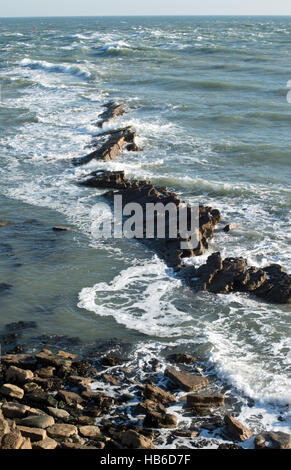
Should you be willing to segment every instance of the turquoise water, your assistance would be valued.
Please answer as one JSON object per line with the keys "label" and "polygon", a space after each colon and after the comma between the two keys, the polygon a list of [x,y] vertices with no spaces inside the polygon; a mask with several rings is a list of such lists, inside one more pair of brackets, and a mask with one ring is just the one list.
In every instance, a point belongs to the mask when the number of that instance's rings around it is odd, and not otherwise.
{"label": "turquoise water", "polygon": [[[0,116],[0,219],[12,223],[0,229],[0,281],[12,286],[7,292],[0,293],[1,325],[21,319],[37,321],[38,327],[34,334],[61,334],[80,338],[83,344],[94,344],[95,338],[112,338],[150,349],[152,356],[159,355],[161,345],[178,345],[207,359],[214,372],[240,396],[242,401],[241,418],[259,429],[288,429],[290,394],[290,306],[271,305],[244,294],[216,295],[192,292],[181,283],[154,254],[135,241],[93,239],[91,228],[95,206],[102,203],[101,191],[76,186],[75,181],[96,168],[125,169],[126,175],[168,185],[190,203],[201,202],[222,210],[223,220],[206,254],[191,261],[200,265],[211,252],[220,250],[224,256],[245,256],[252,265],[263,266],[272,262],[279,263],[290,273],[290,140],[291,106],[287,100],[287,81],[291,80],[290,53],[291,17],[243,17],[118,17],[112,18],[64,18],[0,19],[0,75],[1,93]],[[128,113],[105,127],[112,128],[130,124],[136,128],[142,152],[124,154],[111,163],[92,162],[81,168],[73,168],[71,158],[85,155],[96,129],[94,125],[104,103],[112,99],[126,103]],[[227,235],[220,229],[230,221],[240,225]],[[51,226],[70,225],[70,233],[52,232]],[[247,399],[253,399],[254,407],[247,407]],[[33,334],[26,330],[24,340]],[[277,421],[280,414],[286,421]]]}

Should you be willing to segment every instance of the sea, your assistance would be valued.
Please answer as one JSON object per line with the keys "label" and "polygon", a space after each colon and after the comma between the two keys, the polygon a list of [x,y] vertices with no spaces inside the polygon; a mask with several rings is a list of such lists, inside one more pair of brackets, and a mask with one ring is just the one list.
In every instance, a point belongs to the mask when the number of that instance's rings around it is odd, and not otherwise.
{"label": "sea", "polygon": [[[90,17],[0,18],[0,221],[9,223],[0,227],[0,332],[4,333],[6,324],[20,320],[36,322],[37,328],[24,330],[21,341],[37,349],[41,337],[56,335],[79,340],[79,348],[94,347],[97,340],[115,345],[124,345],[128,360],[136,366],[137,374],[142,374],[143,365],[154,359],[160,361],[160,375],[166,365],[166,352],[186,352],[199,357],[202,371],[213,377],[212,389],[222,391],[229,399],[229,407],[235,408],[237,418],[257,433],[264,430],[291,431],[291,370],[290,305],[274,305],[245,293],[219,294],[193,291],[153,252],[137,240],[97,238],[91,225],[104,208],[103,191],[77,185],[79,180],[97,169],[124,170],[128,178],[146,179],[169,188],[190,204],[200,203],[221,210],[222,218],[206,253],[188,261],[196,266],[202,265],[211,253],[220,251],[223,257],[242,256],[253,266],[263,267],[271,263],[280,263],[288,273],[291,268],[290,236],[291,230],[290,216],[291,42],[291,17],[156,16],[152,17]],[[141,152],[126,152],[111,162],[93,162],[75,168],[71,161],[90,152],[92,140],[100,131],[95,125],[108,100],[126,104],[127,113],[103,126],[108,130],[130,125],[135,128]],[[220,436],[205,428],[201,447],[218,447]],[[191,422],[178,405],[172,408],[181,425]],[[178,438],[169,445],[165,439],[160,447],[196,446],[195,442],[181,442]],[[229,222],[238,225],[227,234],[221,229]],[[52,226],[69,226],[71,231],[53,232]],[[243,446],[252,447],[254,441],[250,438]]]}

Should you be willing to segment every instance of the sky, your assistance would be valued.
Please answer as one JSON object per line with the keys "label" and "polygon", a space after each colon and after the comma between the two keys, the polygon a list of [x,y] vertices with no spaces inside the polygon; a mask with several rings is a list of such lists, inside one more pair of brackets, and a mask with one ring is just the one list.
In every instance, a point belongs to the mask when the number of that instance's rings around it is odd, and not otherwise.
{"label": "sky", "polygon": [[9,0],[7,1],[2,1],[0,7],[0,17],[45,16],[90,16],[125,15],[291,15],[291,0],[179,0],[147,0],[143,1],[133,0],[111,0],[107,1],[101,0],[50,0],[45,2],[38,0]]}

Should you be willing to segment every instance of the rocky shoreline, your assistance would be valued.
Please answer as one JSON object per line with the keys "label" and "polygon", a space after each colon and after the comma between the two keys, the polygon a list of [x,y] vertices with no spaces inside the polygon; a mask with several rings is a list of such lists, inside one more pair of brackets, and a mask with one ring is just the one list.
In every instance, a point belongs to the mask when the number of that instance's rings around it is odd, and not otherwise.
{"label": "rocky shoreline", "polygon": [[[141,383],[133,379],[129,364],[113,353],[95,354],[82,358],[73,353],[61,350],[55,351],[44,349],[36,353],[7,353],[2,358],[0,372],[0,449],[98,449],[110,450],[133,449],[159,449],[163,440],[163,432],[167,431],[167,443],[180,438],[184,441],[179,448],[189,449],[186,443],[193,444],[197,440],[197,448],[203,447],[203,441],[199,437],[203,430],[219,430],[221,438],[217,449],[241,449],[240,444],[254,436],[254,447],[258,449],[271,448],[286,449],[291,448],[291,436],[281,432],[266,432],[253,436],[253,432],[229,413],[229,398],[223,394],[206,392],[211,380],[200,370],[193,373],[199,359],[185,353],[171,354],[166,357],[167,365],[163,372],[157,359],[148,365],[146,382]],[[178,403],[191,418],[191,423],[185,428],[171,408]],[[100,390],[100,382],[104,383],[104,389]],[[130,393],[123,392],[129,389]]]}
{"label": "rocky shoreline", "polygon": [[[254,437],[253,447],[260,449],[268,448],[291,449],[291,436],[281,432],[264,432],[257,434],[238,421],[228,395],[215,392],[212,386],[212,379],[203,368],[198,359],[185,352],[165,356],[165,367],[156,359],[148,363],[144,382],[136,380],[129,362],[109,350],[105,353],[93,352],[85,356],[77,355],[68,348],[46,348],[24,353],[19,345],[1,356],[0,371],[0,449],[109,449],[162,449],[166,441],[168,446],[176,439],[181,439],[180,448],[203,448],[203,438],[199,437],[205,429],[219,434],[219,443],[215,446],[220,449],[241,449],[241,443]],[[221,220],[221,214],[217,209],[206,206],[199,206],[199,243],[196,249],[180,249],[180,237],[163,239],[141,240],[146,244],[166,262],[187,285],[196,290],[206,290],[214,293],[247,292],[273,303],[291,303],[291,277],[278,265],[272,265],[262,269],[248,266],[246,260],[239,258],[222,259],[220,253],[211,254],[205,263],[197,269],[185,263],[185,258],[200,255],[208,249],[208,244]],[[78,184],[108,190],[104,195],[111,202],[114,194],[123,195],[123,205],[130,201],[138,202],[143,208],[147,202],[173,203],[178,206],[183,203],[178,195],[164,188],[153,185],[150,181],[129,180],[122,171],[102,171],[92,172]],[[98,133],[93,141],[94,150],[89,154],[73,161],[73,165],[83,165],[94,159],[108,161],[117,157],[124,150],[138,152],[139,148],[135,142],[135,131],[130,127]],[[110,120],[125,113],[125,105],[109,102],[96,125],[100,129]],[[12,326],[4,339],[6,345],[13,344],[20,330],[27,327],[23,321]],[[179,406],[187,418],[187,426],[179,420],[174,410],[175,406]],[[53,230],[62,231],[67,227],[55,226]],[[9,285],[2,283],[0,289],[7,290]],[[224,231],[232,230],[229,224]]]}

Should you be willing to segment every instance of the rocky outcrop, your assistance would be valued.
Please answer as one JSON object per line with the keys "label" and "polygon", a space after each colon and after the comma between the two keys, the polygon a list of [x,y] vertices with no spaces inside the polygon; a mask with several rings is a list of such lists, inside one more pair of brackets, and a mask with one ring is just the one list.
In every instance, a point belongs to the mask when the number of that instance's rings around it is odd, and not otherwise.
{"label": "rocky outcrop", "polygon": [[97,126],[101,128],[102,128],[104,124],[111,120],[115,119],[115,118],[124,114],[125,114],[125,105],[123,104],[119,104],[115,102],[111,101],[113,102],[109,102],[104,105],[105,109],[104,112],[99,115],[99,121],[97,122]]}
{"label": "rocky outcrop", "polygon": [[100,170],[91,173],[85,180],[80,182],[80,184],[85,186],[99,188],[123,189],[129,187],[130,183],[125,177],[125,171],[112,171]]}
{"label": "rocky outcrop", "polygon": [[83,157],[72,160],[75,166],[86,164],[93,160],[109,161],[114,159],[125,149],[129,151],[136,151],[139,149],[135,143],[135,134],[134,130],[130,127],[126,127],[117,131],[112,131],[110,134],[106,133],[100,136],[96,145],[97,147],[94,151]]}
{"label": "rocky outcrop", "polygon": [[226,294],[232,292],[248,292],[273,303],[291,303],[291,275],[284,272],[281,266],[274,264],[264,268],[249,267],[245,258],[227,258],[223,260],[219,252],[209,255],[206,263],[197,269],[192,268],[185,274],[188,276],[190,285],[195,288],[199,287],[210,292]]}
{"label": "rocky outcrop", "polygon": [[[164,207],[171,202],[177,209],[184,205],[187,215],[188,222],[191,217],[191,207],[185,205],[175,193],[170,192],[167,188],[157,187],[152,184],[148,181],[130,180],[126,179],[124,172],[120,171],[99,171],[90,174],[88,178],[80,183],[84,185],[99,188],[110,188],[120,190],[115,193],[111,191],[107,192],[104,196],[112,202],[114,194],[122,196],[122,207],[124,208],[126,204],[133,202],[139,204],[143,212],[143,226],[141,230],[143,234],[140,238],[142,241],[156,251],[159,256],[164,259],[169,266],[175,268],[179,268],[184,264],[182,259],[191,256],[196,256],[202,254],[208,247],[208,242],[213,235],[216,224],[220,221],[221,216],[219,211],[210,207],[199,206],[199,230],[197,243],[192,247],[191,244],[191,237],[187,235],[184,240],[179,233],[174,239],[171,235],[169,227],[169,217],[165,215],[165,237],[159,238],[157,231],[157,212],[154,216],[154,230],[149,238],[146,233],[147,210],[148,204],[156,204],[161,203]],[[181,248],[181,242],[188,243],[189,248]]]}

